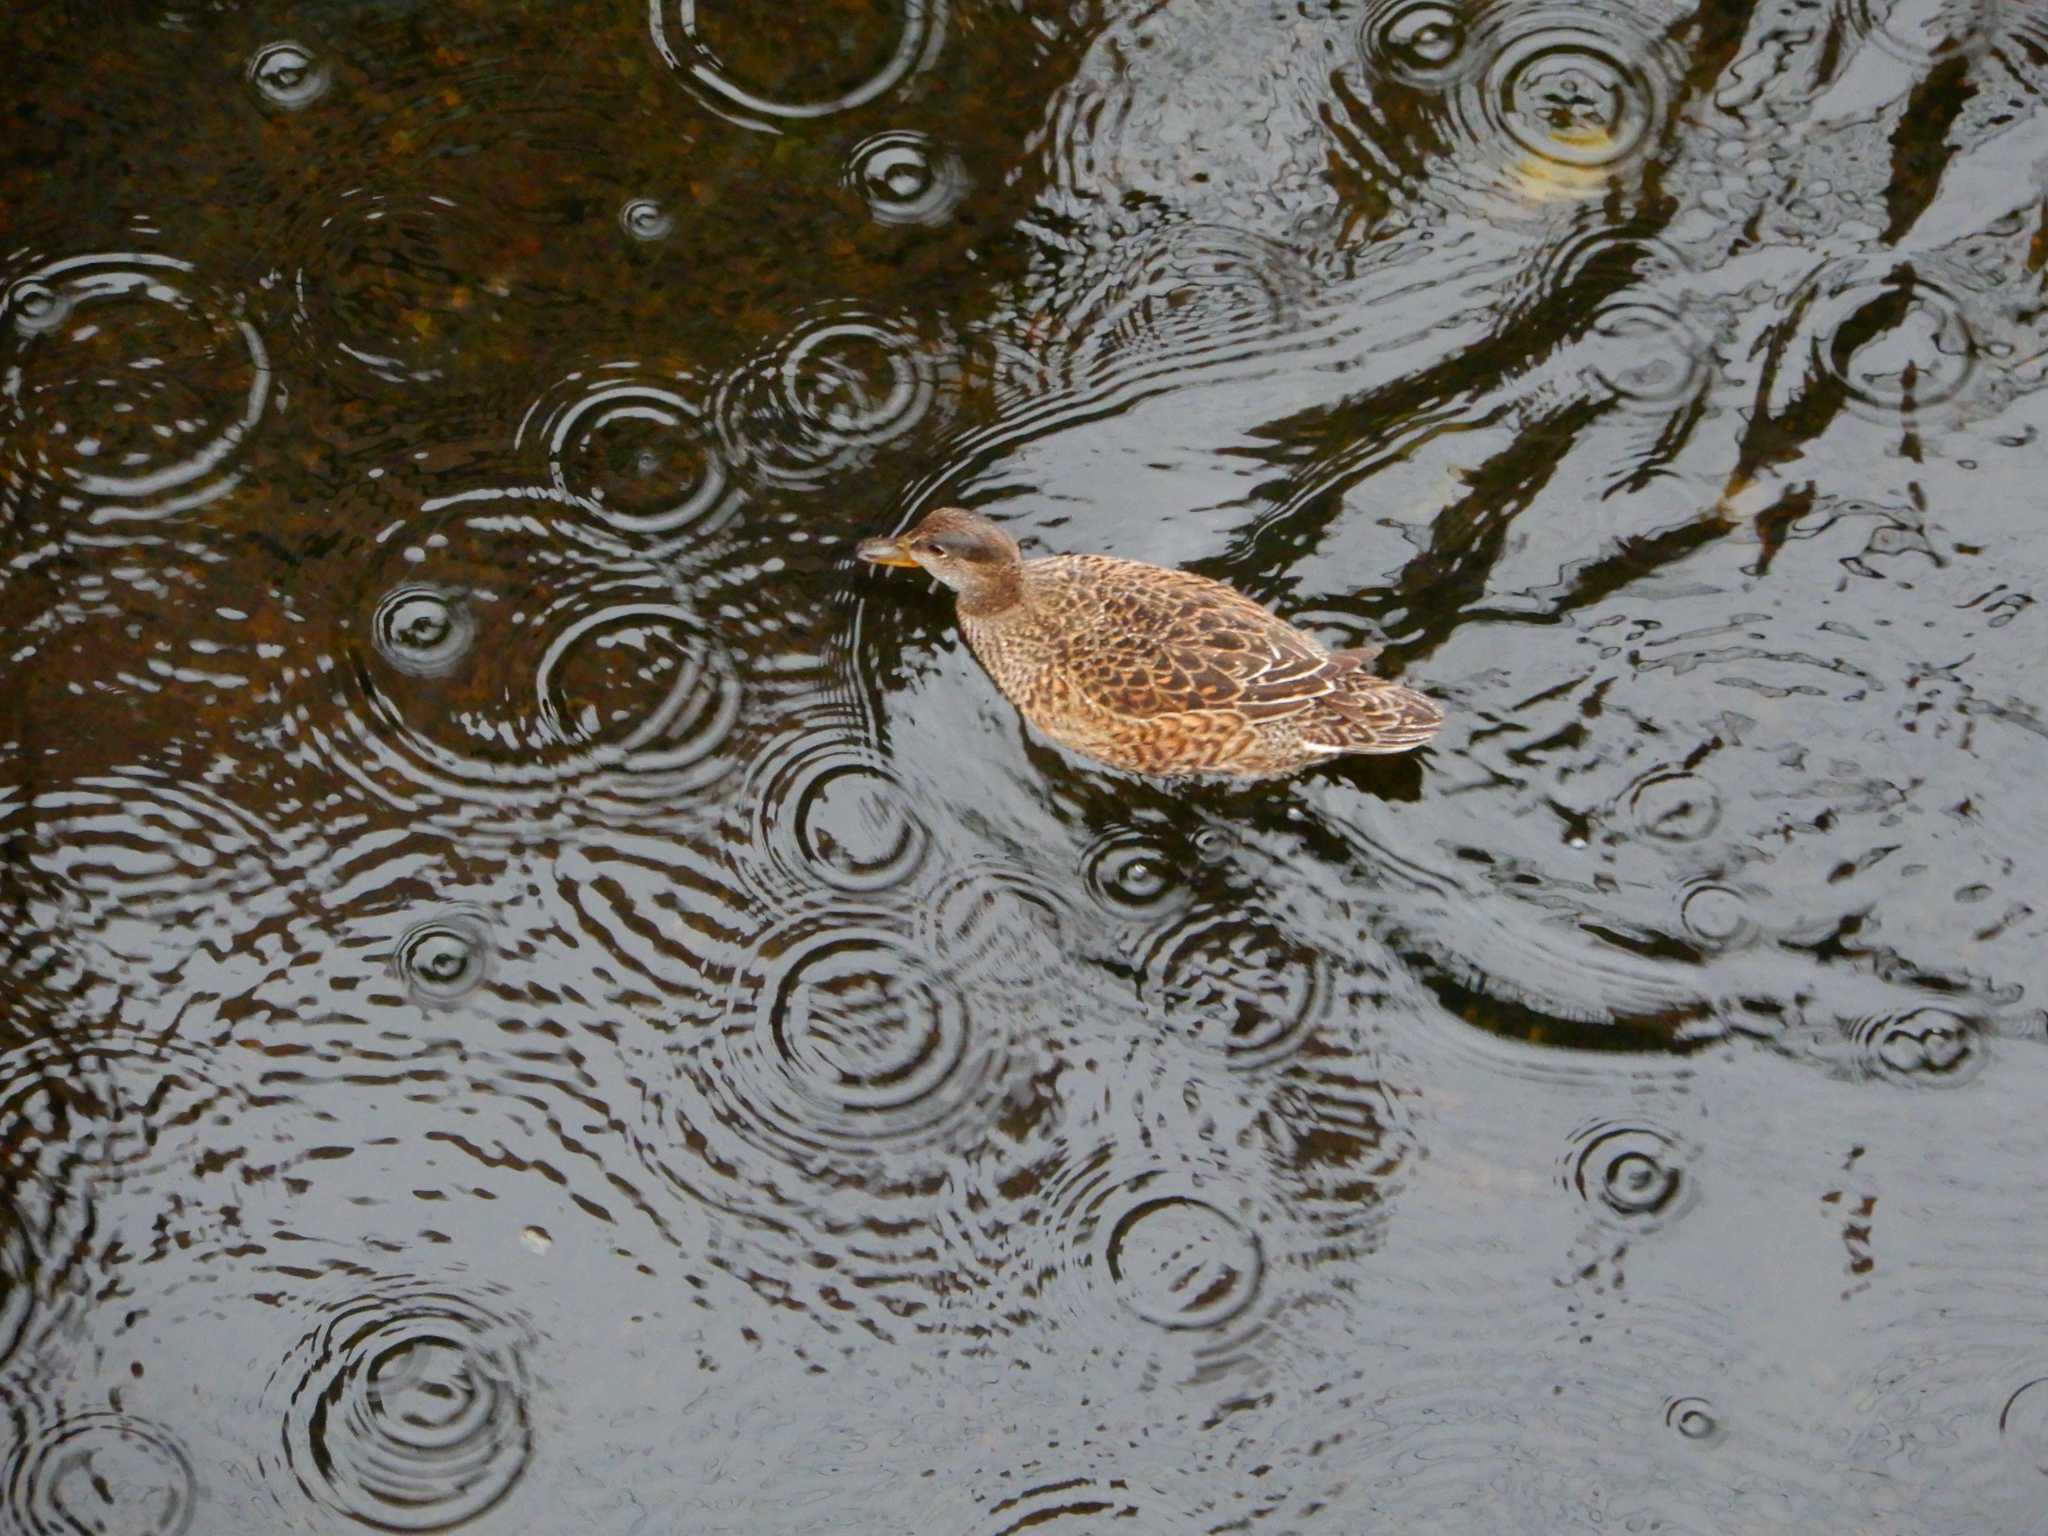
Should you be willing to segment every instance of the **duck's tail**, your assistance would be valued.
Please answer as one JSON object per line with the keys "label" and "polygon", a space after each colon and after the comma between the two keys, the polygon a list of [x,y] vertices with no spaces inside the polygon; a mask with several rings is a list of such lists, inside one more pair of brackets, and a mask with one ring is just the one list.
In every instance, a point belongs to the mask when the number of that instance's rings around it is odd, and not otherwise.
{"label": "duck's tail", "polygon": [[1441,706],[1407,685],[1372,675],[1368,668],[1377,648],[1335,652],[1331,660],[1345,664],[1343,682],[1320,701],[1315,722],[1303,735],[1332,752],[1365,753],[1395,753],[1410,750],[1428,741],[1440,729],[1444,718]]}

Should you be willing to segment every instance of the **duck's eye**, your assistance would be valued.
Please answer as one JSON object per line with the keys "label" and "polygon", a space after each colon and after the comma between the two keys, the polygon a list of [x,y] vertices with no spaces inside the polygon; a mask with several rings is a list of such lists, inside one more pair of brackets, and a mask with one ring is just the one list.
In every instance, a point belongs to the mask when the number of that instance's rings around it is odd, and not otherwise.
{"label": "duck's eye", "polygon": [[928,541],[921,546],[921,552],[934,557],[945,558],[949,552],[942,546],[936,542]]}

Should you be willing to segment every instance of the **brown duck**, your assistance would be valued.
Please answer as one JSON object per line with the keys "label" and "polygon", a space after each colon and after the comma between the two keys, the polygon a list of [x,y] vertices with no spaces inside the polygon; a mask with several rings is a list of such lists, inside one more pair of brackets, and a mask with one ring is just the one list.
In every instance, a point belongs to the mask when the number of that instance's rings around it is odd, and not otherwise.
{"label": "brown duck", "polygon": [[1443,715],[1430,698],[1369,671],[1374,649],[1329,650],[1234,589],[1200,575],[1103,555],[1061,555],[1025,560],[1015,540],[989,519],[959,508],[942,508],[901,536],[863,540],[857,554],[871,564],[922,568],[958,593],[957,610],[965,639],[1002,691],[1047,738],[1117,768],[1161,776],[1211,774],[1253,779],[1279,777],[1340,754],[1408,751],[1432,737]]}

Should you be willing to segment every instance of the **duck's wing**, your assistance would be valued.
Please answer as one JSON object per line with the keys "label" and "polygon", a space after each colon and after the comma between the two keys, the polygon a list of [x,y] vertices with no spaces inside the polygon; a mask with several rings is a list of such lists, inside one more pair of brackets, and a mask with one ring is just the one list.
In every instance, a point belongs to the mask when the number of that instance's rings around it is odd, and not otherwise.
{"label": "duck's wing", "polygon": [[1392,753],[1409,750],[1429,740],[1443,724],[1443,709],[1434,701],[1404,684],[1370,675],[1368,664],[1375,651],[1340,651],[1331,655],[1333,689],[1299,726],[1301,740],[1331,752]]}
{"label": "duck's wing", "polygon": [[1254,723],[1278,720],[1310,710],[1345,687],[1361,653],[1332,654],[1230,586],[1194,574],[1102,556],[1062,556],[1034,563],[1034,595],[1060,635],[1063,667],[1095,705],[1132,720],[1205,711],[1226,711]]}

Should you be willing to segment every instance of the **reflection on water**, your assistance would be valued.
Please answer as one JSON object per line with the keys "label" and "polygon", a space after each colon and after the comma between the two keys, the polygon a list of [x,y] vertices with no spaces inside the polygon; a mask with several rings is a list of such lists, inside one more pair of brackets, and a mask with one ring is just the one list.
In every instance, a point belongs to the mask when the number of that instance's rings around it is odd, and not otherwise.
{"label": "reflection on water", "polygon": [[[189,7],[20,7],[2,24],[17,77],[0,125],[0,1523],[23,1532],[514,1531],[1931,1530],[2033,1532],[2048,1484],[2042,844],[2036,459],[2048,420],[2048,14],[2019,0],[1336,0],[1328,5],[672,0],[555,14],[474,3]],[[1107,551],[1225,577],[1333,646],[1374,644],[1448,708],[1430,749],[1250,790],[1106,774],[1035,737],[959,645],[949,600],[857,567],[853,540],[954,501],[994,514],[1036,551]]]}

